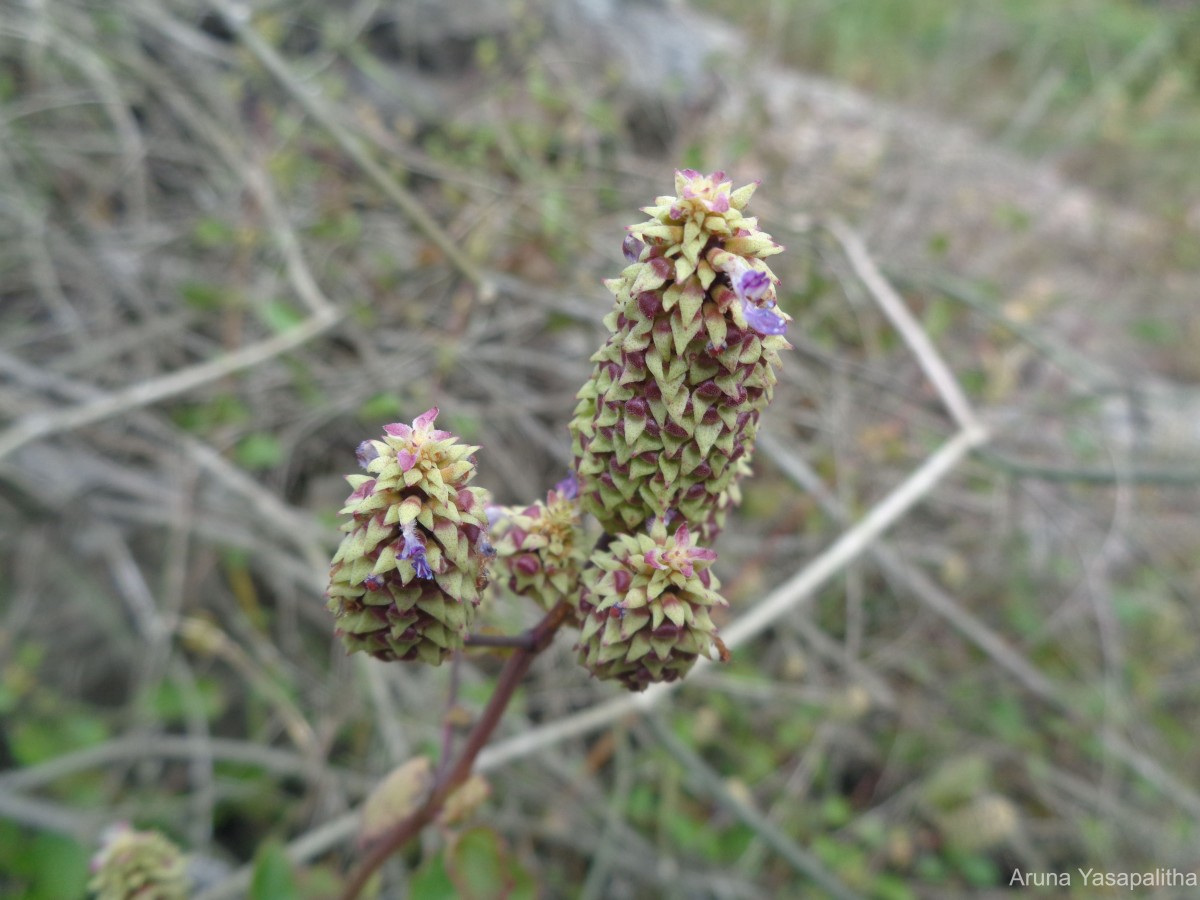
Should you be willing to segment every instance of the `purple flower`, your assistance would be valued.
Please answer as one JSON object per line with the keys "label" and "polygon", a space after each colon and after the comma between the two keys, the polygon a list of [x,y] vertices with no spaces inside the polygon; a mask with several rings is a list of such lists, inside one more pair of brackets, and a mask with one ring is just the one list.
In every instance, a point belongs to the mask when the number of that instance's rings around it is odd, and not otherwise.
{"label": "purple flower", "polygon": [[502,520],[507,518],[509,514],[508,510],[504,507],[496,504],[488,504],[485,508],[485,512],[489,527],[494,527]]}
{"label": "purple flower", "polygon": [[744,304],[761,302],[771,287],[771,280],[765,273],[748,267],[733,276],[732,281],[734,291]]}
{"label": "purple flower", "polygon": [[424,579],[433,579],[433,573],[428,563],[424,537],[418,532],[414,523],[410,522],[402,526],[403,546],[399,558],[410,561],[414,566],[416,577]]}
{"label": "purple flower", "polygon": [[784,335],[787,330],[787,322],[772,309],[746,304],[743,309],[743,313],[750,328],[762,335]]}
{"label": "purple flower", "polygon": [[787,322],[778,313],[773,311],[776,304],[774,298],[768,296],[772,286],[771,278],[764,272],[752,268],[740,257],[733,256],[729,261],[727,271],[735,294],[741,302],[743,314],[749,327],[761,335],[781,335],[787,332]]}
{"label": "purple flower", "polygon": [[385,584],[385,580],[383,576],[378,574],[370,574],[364,579],[363,584],[365,589],[372,592],[376,592],[382,589]]}
{"label": "purple flower", "polygon": [[575,473],[571,472],[563,479],[556,483],[554,490],[566,500],[574,500],[578,498],[579,492],[579,482]]}
{"label": "purple flower", "polygon": [[356,452],[356,457],[361,468],[367,469],[369,463],[379,456],[379,452],[373,441],[365,440],[358,445]]}
{"label": "purple flower", "polygon": [[630,233],[624,239],[622,246],[623,254],[627,261],[631,263],[637,262],[644,247],[643,242]]}

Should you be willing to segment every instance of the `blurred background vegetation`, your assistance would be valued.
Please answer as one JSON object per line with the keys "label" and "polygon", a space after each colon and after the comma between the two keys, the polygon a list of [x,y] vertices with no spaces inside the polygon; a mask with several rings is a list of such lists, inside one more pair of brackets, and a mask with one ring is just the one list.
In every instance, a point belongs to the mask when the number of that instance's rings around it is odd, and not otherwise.
{"label": "blurred background vegetation", "polygon": [[[570,465],[565,428],[610,300],[599,281],[620,271],[622,231],[684,165],[764,182],[751,210],[790,252],[775,259],[793,340],[742,509],[716,549],[731,621],[803,567],[956,431],[827,224],[848,221],[948,360],[993,437],[882,540],[726,666],[702,671],[649,717],[611,716],[559,739],[551,723],[589,714],[616,695],[575,666],[567,635],[540,660],[485,763],[493,788],[477,829],[412,850],[388,873],[397,896],[500,896],[460,872],[543,898],[982,897],[1007,889],[1013,870],[1076,874],[1067,896],[1094,897],[1075,871],[1198,870],[1200,643],[1200,353],[1200,7],[1190,2],[869,0],[526,0],[314,2],[0,0],[0,895],[41,899],[82,897],[97,833],[116,819],[161,829],[193,853],[206,896],[324,897],[354,853],[354,809],[376,779],[439,742],[450,673],[345,659],[320,598],[355,445],[437,403],[444,424],[482,447],[480,483],[506,504],[538,498]],[[460,703],[468,716],[482,706],[499,659],[480,652],[463,668]],[[519,630],[536,612],[498,596],[493,627]]]}

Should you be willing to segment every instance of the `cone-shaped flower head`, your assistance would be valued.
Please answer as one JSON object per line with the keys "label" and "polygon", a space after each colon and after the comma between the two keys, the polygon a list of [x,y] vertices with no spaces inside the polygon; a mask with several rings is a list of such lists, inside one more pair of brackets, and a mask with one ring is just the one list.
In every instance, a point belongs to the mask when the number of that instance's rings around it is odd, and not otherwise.
{"label": "cone-shaped flower head", "polygon": [[762,259],[783,250],[742,213],[756,186],[752,184],[734,191],[721,172],[706,176],[689,169],[676,173],[677,197],[661,197],[646,210],[652,220],[630,228],[622,250],[631,264],[607,285],[617,298],[605,322],[612,334],[592,359],[596,366],[580,394],[571,428],[582,503],[610,533],[631,532],[649,519],[676,510],[705,543],[710,543],[723,525],[726,510],[739,501],[735,483],[746,473],[760,414],[771,398],[780,349],[791,347],[783,336],[790,318],[776,308],[775,277]]}
{"label": "cone-shaped flower head", "polygon": [[479,594],[493,550],[487,542],[486,491],[468,486],[475,473],[474,447],[460,444],[451,433],[432,427],[439,410],[432,408],[411,423],[386,425],[382,439],[362,442],[356,454],[366,473],[346,477],[354,489],[341,513],[352,516],[342,528],[347,534],[333,560],[326,604],[336,617],[337,629],[349,651],[365,651],[382,660],[419,660],[437,665],[462,645],[479,600]]}
{"label": "cone-shaped flower head", "polygon": [[580,610],[582,621],[579,644],[580,662],[598,678],[619,680],[625,687],[639,692],[653,682],[674,681],[687,673],[701,654],[715,659],[725,655],[708,610],[726,602],[717,592],[719,585],[709,568],[716,555],[714,551],[695,546],[687,524],[682,524],[670,535],[662,519],[655,519],[648,533],[618,536],[607,550],[596,551],[586,572]]}
{"label": "cone-shaped flower head", "polygon": [[138,831],[123,823],[108,828],[103,835],[101,848],[91,861],[91,878],[88,887],[97,900],[185,900],[188,894],[185,859],[178,848],[160,833],[153,831]]}
{"label": "cone-shaped flower head", "polygon": [[583,535],[580,530],[581,513],[578,501],[578,483],[572,474],[549,491],[545,502],[539,501],[527,507],[493,508],[488,517],[495,519],[493,531],[498,566],[508,577],[507,586],[516,593],[528,596],[547,610],[563,598],[574,599],[579,575],[584,559]]}

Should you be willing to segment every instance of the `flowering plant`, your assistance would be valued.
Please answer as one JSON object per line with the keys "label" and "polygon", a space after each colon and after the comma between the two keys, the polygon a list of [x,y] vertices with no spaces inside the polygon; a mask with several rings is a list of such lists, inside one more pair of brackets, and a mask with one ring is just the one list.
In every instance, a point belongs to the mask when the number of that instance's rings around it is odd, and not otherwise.
{"label": "flowering plant", "polygon": [[[470,774],[471,766],[535,655],[564,627],[577,628],[578,661],[594,676],[636,691],[685,676],[700,656],[728,658],[711,611],[726,605],[711,567],[717,554],[710,548],[740,497],[738,483],[748,472],[760,417],[771,398],[789,319],[777,306],[777,279],[764,260],[782,249],[744,212],[757,184],[735,189],[721,171],[707,175],[688,169],[676,172],[674,196],[662,196],[643,210],[650,219],[629,227],[622,248],[628,266],[606,285],[616,299],[604,320],[609,333],[580,392],[570,426],[573,471],[541,500],[506,508],[491,504],[485,490],[472,486],[476,450],[433,426],[439,410],[432,408],[408,424],[387,425],[381,438],[361,443],[357,456],[366,474],[351,475],[344,540],[333,560],[326,602],[346,647],[381,659],[443,663],[464,646],[505,645],[514,648],[486,710],[456,761],[444,762],[420,804],[407,797],[390,830],[375,828],[376,844],[346,887],[345,897],[354,897],[377,866],[439,813]],[[527,597],[547,613],[538,625],[513,639],[471,632],[485,594]]]}
{"label": "flowering plant", "polygon": [[[738,483],[748,472],[760,417],[771,398],[789,319],[776,305],[777,280],[764,260],[782,249],[743,212],[757,184],[735,189],[721,171],[706,175],[687,168],[675,174],[676,195],[658,197],[624,239],[625,270],[605,284],[616,298],[604,321],[610,334],[594,356],[570,423],[573,470],[542,499],[509,508],[492,504],[487,491],[473,485],[477,449],[436,426],[437,406],[357,446],[358,473],[346,477],[352,489],[342,509],[344,537],[332,560],[325,602],[345,648],[384,661],[444,663],[469,646],[504,646],[511,649],[488,704],[454,760],[446,749],[435,773],[427,758],[412,759],[385,778],[368,802],[362,838],[368,853],[344,885],[343,898],[355,898],[385,859],[429,823],[445,827],[467,815],[488,793],[470,770],[535,656],[564,628],[576,629],[578,660],[594,677],[636,691],[684,677],[700,658],[727,659],[712,612],[726,605],[713,571],[713,544],[740,498]],[[182,867],[170,846],[140,832],[121,832],[98,858],[94,888],[106,897],[132,896],[127,887],[156,880],[153,896],[174,897],[181,891]],[[473,631],[485,598],[526,597],[546,612],[540,623],[512,638]]]}
{"label": "flowering plant", "polygon": [[[475,447],[461,446],[449,432],[435,429],[436,406],[407,424],[387,425],[381,438],[361,443],[357,459],[368,474],[351,475],[344,540],[333,560],[327,601],[347,648],[386,660],[418,660],[439,664],[466,644],[493,560],[502,577],[496,582],[552,611],[562,605],[562,618],[579,626],[580,661],[593,675],[635,690],[684,675],[699,655],[720,655],[721,644],[708,610],[724,604],[709,568],[716,554],[708,548],[724,526],[726,512],[739,501],[738,482],[747,473],[760,414],[770,399],[789,317],[776,307],[776,278],[762,259],[783,249],[742,213],[757,185],[734,189],[723,173],[677,172],[675,196],[657,197],[646,222],[629,227],[622,249],[629,266],[606,284],[616,300],[605,320],[611,334],[596,354],[571,422],[574,471],[542,499],[522,508],[490,506],[485,491],[468,485],[475,472]],[[584,513],[599,521],[601,536],[586,531]]]}

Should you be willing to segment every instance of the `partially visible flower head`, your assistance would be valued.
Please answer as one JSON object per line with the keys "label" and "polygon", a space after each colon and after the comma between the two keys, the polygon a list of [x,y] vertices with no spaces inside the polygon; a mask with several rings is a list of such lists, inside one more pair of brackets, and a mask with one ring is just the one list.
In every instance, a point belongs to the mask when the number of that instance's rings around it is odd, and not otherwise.
{"label": "partially visible flower head", "polygon": [[546,610],[562,599],[577,600],[578,577],[583,561],[583,540],[577,482],[572,474],[559,482],[547,494],[546,499],[523,508],[515,507],[502,510],[494,529],[498,565],[509,575],[507,586],[515,593],[530,597]]}
{"label": "partially visible flower head", "polygon": [[105,829],[101,842],[101,848],[92,859],[90,866],[92,877],[87,886],[97,900],[185,900],[188,893],[185,860],[179,848],[157,831],[137,831],[124,822]]}

